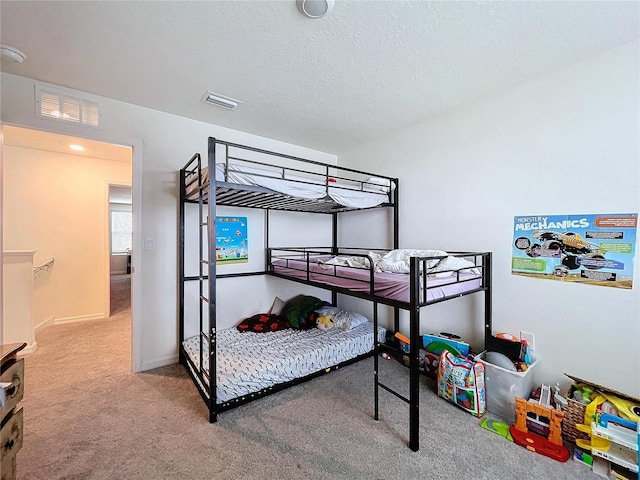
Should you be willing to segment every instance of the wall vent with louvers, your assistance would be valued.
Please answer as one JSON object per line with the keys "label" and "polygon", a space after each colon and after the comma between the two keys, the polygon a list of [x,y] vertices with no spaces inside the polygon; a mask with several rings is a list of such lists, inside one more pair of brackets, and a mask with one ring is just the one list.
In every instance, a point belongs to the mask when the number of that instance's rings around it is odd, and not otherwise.
{"label": "wall vent with louvers", "polygon": [[36,89],[36,109],[38,117],[62,121],[64,122],[95,127],[99,127],[99,105],[97,102],[70,95],[63,94],[41,89]]}

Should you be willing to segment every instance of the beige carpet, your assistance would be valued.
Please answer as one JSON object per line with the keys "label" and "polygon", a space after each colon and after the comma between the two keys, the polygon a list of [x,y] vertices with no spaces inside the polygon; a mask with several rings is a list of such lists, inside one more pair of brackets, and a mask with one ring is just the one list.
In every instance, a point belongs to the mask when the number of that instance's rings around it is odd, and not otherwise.
{"label": "beige carpet", "polygon": [[131,305],[131,274],[115,274],[110,276],[110,312],[111,316],[129,309]]}
{"label": "beige carpet", "polygon": [[[387,479],[393,477],[409,479],[599,479],[588,468],[572,461],[562,464],[523,449],[479,427],[478,420],[434,395],[426,379],[422,386],[421,450],[415,454],[407,448],[407,407],[394,397],[381,392],[382,416],[379,422],[373,420],[372,362],[368,360],[225,413],[216,424],[208,424],[205,405],[182,366],[174,365],[140,374],[130,373],[130,321],[128,309],[108,319],[50,327],[39,334],[37,352],[26,359],[25,397],[23,401],[25,425],[24,445],[18,456],[18,476],[19,480],[188,479]],[[385,361],[381,369],[391,384],[407,385],[406,370],[395,361]]]}

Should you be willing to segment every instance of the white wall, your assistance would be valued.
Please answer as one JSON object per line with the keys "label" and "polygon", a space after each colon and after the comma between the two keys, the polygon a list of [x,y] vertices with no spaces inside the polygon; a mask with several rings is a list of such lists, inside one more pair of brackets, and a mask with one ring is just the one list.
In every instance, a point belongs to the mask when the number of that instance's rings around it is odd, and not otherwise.
{"label": "white wall", "polygon": [[[636,252],[633,290],[629,290],[547,281],[511,275],[511,246],[514,215],[606,213],[635,213],[640,209],[639,46],[636,42],[462,108],[339,157],[339,164],[400,177],[400,247],[435,248],[454,250],[488,250],[493,252],[493,333],[529,331],[536,335],[536,349],[541,359],[536,372],[536,381],[551,383],[565,379],[564,372],[640,397],[640,266]],[[481,334],[481,316],[468,316],[482,304],[468,298],[423,308],[423,331],[467,331],[469,322],[475,322]]]}
{"label": "white wall", "polygon": [[[34,86],[37,82],[23,77],[2,73],[2,121],[10,124],[89,138],[102,141],[134,146],[133,208],[139,224],[134,217],[133,300],[133,347],[132,366],[135,372],[177,362],[178,345],[177,269],[178,233],[178,171],[196,152],[207,153],[207,137],[213,136],[230,141],[334,164],[336,156],[216,126],[105,98],[99,98],[102,117],[100,129],[64,124],[50,120],[36,118],[34,110]],[[247,298],[247,291],[251,292],[251,300],[258,305],[270,304],[273,299],[271,289],[261,287],[261,280],[252,278],[230,293],[225,292],[225,297]],[[247,303],[236,300],[233,304],[224,302],[225,314],[237,322],[242,316]],[[154,239],[155,248],[151,251],[142,249],[143,239]],[[48,86],[56,91],[65,92],[63,88]]]}
{"label": "white wall", "polygon": [[131,163],[3,145],[3,157],[5,181],[3,196],[4,246],[11,250],[35,250],[34,265],[40,265],[51,257],[55,258],[54,266],[35,279],[33,315],[34,328],[51,319],[58,323],[101,318],[109,315],[106,278],[108,239],[108,181],[126,184],[131,182]]}
{"label": "white wall", "polygon": [[2,313],[3,321],[0,327],[3,340],[8,344],[26,342],[25,353],[32,353],[37,348],[32,324],[33,310],[33,260],[35,251],[31,250],[3,251],[3,269],[2,274],[4,287],[2,291],[3,305]]}

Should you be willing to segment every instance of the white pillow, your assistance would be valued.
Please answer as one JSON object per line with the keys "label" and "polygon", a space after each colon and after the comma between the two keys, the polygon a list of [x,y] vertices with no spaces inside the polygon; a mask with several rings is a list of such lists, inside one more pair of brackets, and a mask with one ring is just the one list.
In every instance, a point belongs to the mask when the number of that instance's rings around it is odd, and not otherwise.
{"label": "white pillow", "polygon": [[328,315],[332,315],[340,311],[340,309],[336,307],[330,306],[324,306],[315,310],[316,313],[321,316]]}
{"label": "white pillow", "polygon": [[[424,257],[443,257],[448,255],[447,252],[439,250],[427,250],[405,249],[396,249],[390,251],[383,256],[379,266],[382,271],[393,273],[410,273],[409,260],[411,256]],[[434,267],[440,262],[440,259],[433,259],[426,262],[428,270]]]}
{"label": "white pillow", "polygon": [[327,306],[314,310],[320,315],[331,315],[331,316],[335,323],[335,327],[339,328],[345,331],[349,331],[358,326],[368,322],[368,318],[359,313],[345,310],[334,307]]}
{"label": "white pillow", "polygon": [[284,306],[285,306],[286,302],[285,302],[278,297],[275,297],[274,301],[268,313],[274,315],[280,315]]}
{"label": "white pillow", "polygon": [[337,327],[345,331],[348,331],[361,325],[368,322],[367,318],[361,314],[344,310],[342,310],[337,313],[331,316],[335,321]]}
{"label": "white pillow", "polygon": [[[449,256],[443,259],[436,265],[427,272],[431,274],[436,273],[436,277],[445,277],[451,275],[456,270],[461,270],[469,273],[480,274],[479,270],[476,268],[474,263],[464,258],[460,257]],[[447,270],[451,270],[451,272],[442,272]]]}

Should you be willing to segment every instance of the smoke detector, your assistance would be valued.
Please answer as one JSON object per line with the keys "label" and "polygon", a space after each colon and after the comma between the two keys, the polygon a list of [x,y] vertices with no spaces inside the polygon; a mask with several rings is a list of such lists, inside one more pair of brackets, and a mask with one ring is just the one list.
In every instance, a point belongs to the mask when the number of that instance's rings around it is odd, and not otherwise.
{"label": "smoke detector", "polygon": [[310,18],[320,18],[324,16],[330,12],[333,8],[334,4],[334,0],[296,0],[296,4],[299,11],[304,15]]}
{"label": "smoke detector", "polygon": [[0,45],[0,59],[8,61],[17,63],[21,63],[28,57],[25,53],[14,47],[7,45]]}

